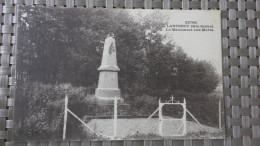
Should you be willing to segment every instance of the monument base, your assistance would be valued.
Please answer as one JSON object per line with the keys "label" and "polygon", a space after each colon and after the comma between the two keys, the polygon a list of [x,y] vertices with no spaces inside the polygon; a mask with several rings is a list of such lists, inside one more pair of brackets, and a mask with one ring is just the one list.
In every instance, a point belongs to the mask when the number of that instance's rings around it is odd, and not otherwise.
{"label": "monument base", "polygon": [[95,92],[96,98],[98,99],[98,103],[101,104],[114,104],[114,101],[115,97],[120,98],[121,94],[120,89],[116,88],[97,88]]}

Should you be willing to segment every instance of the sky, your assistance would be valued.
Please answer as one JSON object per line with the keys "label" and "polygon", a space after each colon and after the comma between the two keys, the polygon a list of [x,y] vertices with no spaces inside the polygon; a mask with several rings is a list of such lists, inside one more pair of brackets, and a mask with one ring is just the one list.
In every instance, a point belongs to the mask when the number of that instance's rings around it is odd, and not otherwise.
{"label": "sky", "polygon": [[[186,21],[190,21],[195,22],[196,20],[197,25],[213,25],[213,31],[206,31],[208,32],[202,31],[166,31],[166,29],[170,29],[174,27],[165,26],[161,33],[163,34],[167,34],[167,39],[172,41],[176,43],[176,45],[180,46],[188,55],[195,59],[201,60],[205,60],[211,62],[216,68],[218,74],[221,75],[222,73],[222,68],[221,33],[220,11],[216,10],[186,10],[179,11],[177,10],[157,10],[159,15],[163,18],[168,19],[168,25],[185,25]],[[150,14],[149,13],[157,11],[155,10],[137,10],[141,11],[137,14],[143,17]],[[136,12],[132,11],[129,12],[136,16]]]}
{"label": "sky", "polygon": [[221,33],[220,12],[218,11],[193,11],[192,13],[189,11],[184,11],[180,12],[180,11],[171,12],[167,11],[169,18],[168,25],[172,25],[176,24],[185,25],[185,21],[195,21],[200,25],[213,25],[213,31],[206,31],[208,32],[202,31],[198,32],[194,31],[191,32],[187,31],[168,31],[166,32],[166,28],[172,28],[166,26],[164,30],[164,33],[167,33],[170,39],[172,39],[177,45],[181,46],[188,55],[196,59],[209,61],[216,67],[218,74],[222,74],[222,62],[221,39]]}

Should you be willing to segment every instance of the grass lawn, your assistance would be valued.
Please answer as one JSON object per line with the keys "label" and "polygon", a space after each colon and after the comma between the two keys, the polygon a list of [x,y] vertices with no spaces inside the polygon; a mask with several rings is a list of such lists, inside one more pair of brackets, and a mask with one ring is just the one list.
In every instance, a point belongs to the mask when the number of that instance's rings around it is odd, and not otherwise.
{"label": "grass lawn", "polygon": [[[159,123],[158,118],[152,118],[147,121],[146,118],[135,118],[133,119],[118,119],[117,136],[118,139],[141,139],[160,138],[158,131],[158,125]],[[185,137],[179,136],[171,136],[174,135],[180,134],[183,130],[183,128],[181,128],[178,133],[177,131],[181,125],[181,121],[179,120],[173,121],[164,121],[163,126],[163,130],[164,138],[213,138],[217,139],[222,138],[225,136],[223,131],[225,130],[221,129],[220,129],[203,125],[202,128],[199,124],[195,123],[197,122],[187,121],[187,134]],[[113,135],[113,119],[93,119],[87,123],[88,126],[95,130],[98,135],[114,136]],[[86,128],[84,128],[84,131],[90,131]]]}

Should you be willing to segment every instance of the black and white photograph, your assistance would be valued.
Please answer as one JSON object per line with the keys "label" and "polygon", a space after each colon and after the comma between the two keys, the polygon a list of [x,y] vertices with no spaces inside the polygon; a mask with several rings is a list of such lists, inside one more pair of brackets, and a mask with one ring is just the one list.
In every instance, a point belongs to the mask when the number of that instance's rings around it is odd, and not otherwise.
{"label": "black and white photograph", "polygon": [[222,71],[221,31],[220,10],[155,10],[133,9],[109,9],[55,8],[27,6],[19,6],[17,19],[16,78],[14,118],[14,141],[37,140],[105,140],[172,139],[225,139],[225,130]]}

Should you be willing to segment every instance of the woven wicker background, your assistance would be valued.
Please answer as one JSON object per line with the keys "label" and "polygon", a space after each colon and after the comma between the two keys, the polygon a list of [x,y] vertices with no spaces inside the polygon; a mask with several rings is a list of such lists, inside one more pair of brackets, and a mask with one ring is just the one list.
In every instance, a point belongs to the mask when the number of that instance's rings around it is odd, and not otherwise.
{"label": "woven wicker background", "polygon": [[[0,17],[1,25],[0,30],[1,34],[0,39],[0,58],[1,62],[0,71],[0,146],[10,146],[14,145],[25,146],[58,146],[62,145],[67,146],[157,146],[239,146],[260,146],[260,117],[259,113],[260,103],[260,97],[258,92],[260,83],[259,76],[260,72],[259,67],[260,62],[259,58],[260,52],[260,1],[246,0],[153,0],[0,0]],[[30,5],[39,5],[55,7],[79,7],[94,8],[98,7],[111,8],[127,8],[131,9],[135,8],[152,9],[201,9],[205,10],[212,9],[217,9],[222,10],[222,41],[224,77],[224,90],[226,114],[227,140],[168,140],[164,141],[160,140],[120,141],[103,141],[51,142],[33,142],[13,143],[12,140],[14,88],[15,64],[15,44],[16,36],[15,32],[16,22],[15,13],[17,4]]]}

